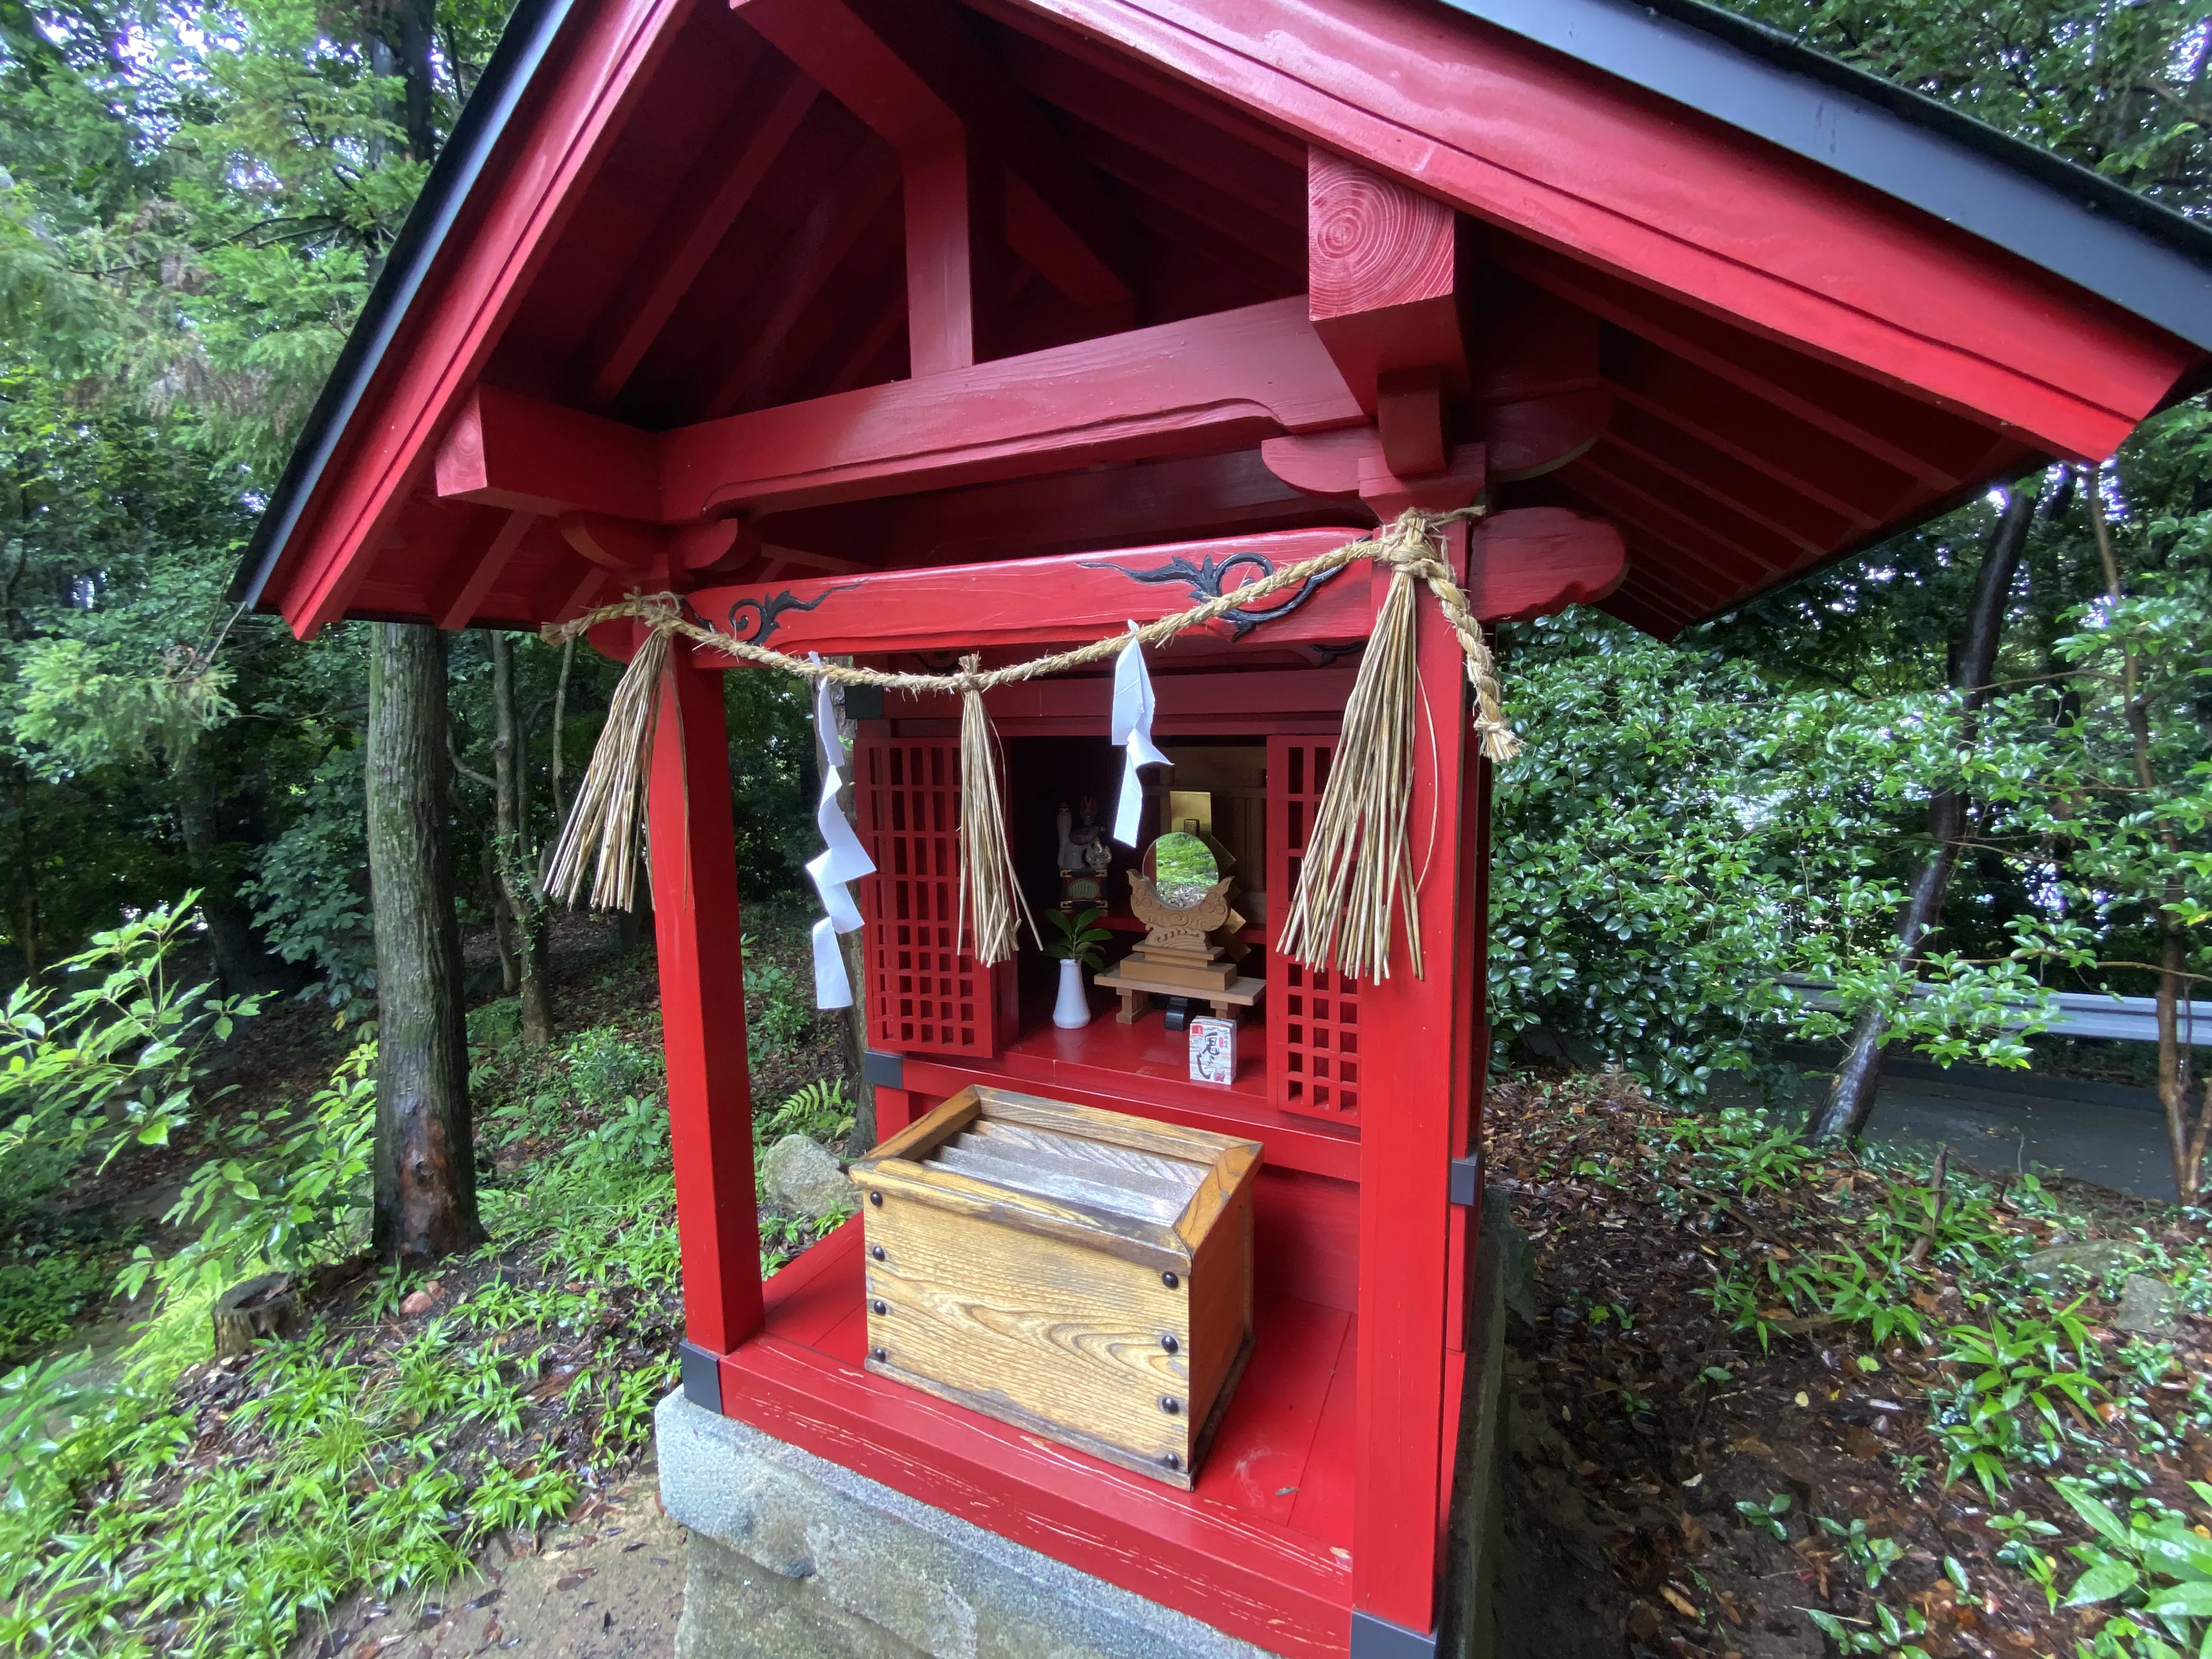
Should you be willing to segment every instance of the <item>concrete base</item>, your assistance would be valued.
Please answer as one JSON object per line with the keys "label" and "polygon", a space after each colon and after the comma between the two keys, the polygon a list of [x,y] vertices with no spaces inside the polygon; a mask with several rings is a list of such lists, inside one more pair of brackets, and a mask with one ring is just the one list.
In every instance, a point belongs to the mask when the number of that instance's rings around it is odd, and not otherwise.
{"label": "concrete base", "polygon": [[[679,1390],[659,1403],[655,1421],[663,1501],[670,1515],[690,1530],[686,1592],[676,1659],[1265,1659],[1265,1651],[689,1401]],[[1371,1621],[1352,1632],[1352,1659],[1493,1659],[1496,1636],[1489,1590],[1498,1547],[1504,1311],[1497,1205],[1487,1205],[1468,1332],[1469,1348],[1442,1632],[1414,1633]]]}
{"label": "concrete base", "polygon": [[676,1644],[677,1659],[1262,1659],[1261,1650],[700,1407],[673,1393],[660,1403],[655,1419],[664,1504],[690,1533],[684,1610]]}

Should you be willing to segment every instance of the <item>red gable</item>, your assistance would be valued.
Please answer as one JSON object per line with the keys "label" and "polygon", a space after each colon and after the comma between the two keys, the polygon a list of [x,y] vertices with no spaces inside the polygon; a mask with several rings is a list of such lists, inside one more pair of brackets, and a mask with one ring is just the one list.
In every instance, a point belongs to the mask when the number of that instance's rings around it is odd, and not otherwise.
{"label": "red gable", "polygon": [[[346,613],[532,624],[645,580],[751,580],[1341,523],[1364,465],[1410,477],[1482,444],[1493,506],[1568,508],[1619,526],[1631,561],[1611,610],[1666,633],[1941,508],[2048,455],[2099,458],[2201,368],[2212,325],[2200,251],[2170,224],[2126,225],[2095,194],[1923,124],[1853,135],[1843,94],[1805,91],[1864,166],[1823,166],[1735,110],[1760,88],[1712,80],[1714,113],[1528,37],[1604,0],[1527,8],[1399,0],[550,0],[521,9],[281,488],[249,564],[251,590],[307,633]],[[1782,74],[1703,35],[1729,75]]]}

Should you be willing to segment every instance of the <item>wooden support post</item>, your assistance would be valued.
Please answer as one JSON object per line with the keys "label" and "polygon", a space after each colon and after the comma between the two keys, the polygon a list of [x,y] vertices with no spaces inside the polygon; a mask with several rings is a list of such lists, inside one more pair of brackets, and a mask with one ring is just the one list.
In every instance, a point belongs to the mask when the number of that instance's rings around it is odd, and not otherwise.
{"label": "wooden support post", "polygon": [[[1355,1612],[1422,1635],[1436,1628],[1440,1514],[1450,1472],[1444,1465],[1445,1363],[1452,1214],[1448,1182],[1455,1121],[1464,1122],[1455,1066],[1438,1063],[1463,1029],[1471,955],[1456,943],[1465,888],[1462,811],[1468,803],[1466,680],[1456,638],[1431,604],[1418,606],[1417,645],[1422,696],[1410,823],[1426,977],[1414,979],[1401,939],[1388,981],[1361,987],[1361,1044],[1367,1066],[1365,1095],[1378,1109],[1362,1113],[1352,1597]],[[1464,526],[1448,531],[1448,556],[1456,570],[1465,568]]]}
{"label": "wooden support post", "polygon": [[904,185],[909,357],[912,376],[919,378],[972,366],[988,356],[992,323],[1004,310],[1012,277],[1006,247],[1005,172],[964,135],[902,158]]}
{"label": "wooden support post", "polygon": [[734,842],[722,675],[693,665],[688,646],[673,647],[661,693],[648,795],[653,889],[688,1340],[714,1354],[729,1352],[759,1328],[763,1320]]}

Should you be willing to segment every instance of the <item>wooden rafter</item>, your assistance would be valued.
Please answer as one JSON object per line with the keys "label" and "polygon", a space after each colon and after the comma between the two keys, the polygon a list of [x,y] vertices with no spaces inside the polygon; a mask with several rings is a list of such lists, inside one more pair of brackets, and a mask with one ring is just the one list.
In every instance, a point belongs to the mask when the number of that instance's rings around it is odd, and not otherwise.
{"label": "wooden rafter", "polygon": [[615,398],[786,148],[821,93],[817,85],[771,58],[737,91],[725,119],[715,128],[602,316],[602,322],[580,351],[580,380],[595,403],[604,405]]}

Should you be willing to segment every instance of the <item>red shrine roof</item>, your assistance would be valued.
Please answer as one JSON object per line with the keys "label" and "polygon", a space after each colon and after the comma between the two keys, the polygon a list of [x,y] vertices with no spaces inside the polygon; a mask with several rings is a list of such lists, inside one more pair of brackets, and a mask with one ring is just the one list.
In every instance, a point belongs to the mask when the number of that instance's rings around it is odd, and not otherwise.
{"label": "red shrine roof", "polygon": [[[428,617],[447,626],[543,623],[673,570],[755,580],[1346,522],[1344,501],[1302,493],[1268,468],[1263,441],[1365,424],[1378,395],[1312,327],[1330,302],[1310,274],[1309,198],[1340,156],[1455,212],[1464,354],[1444,388],[1451,439],[1486,441],[1493,503],[1567,507],[1620,527],[1630,574],[1605,605],[1640,627],[1670,634],[2052,457],[2103,458],[2144,415],[2200,384],[2212,345],[2212,236],[2160,207],[1929,103],[1688,0],[522,0],[317,407],[240,571],[240,591],[309,633],[343,615]],[[914,337],[906,228],[933,191],[1004,204],[1004,235],[974,312],[975,366],[914,374],[966,344]]]}

